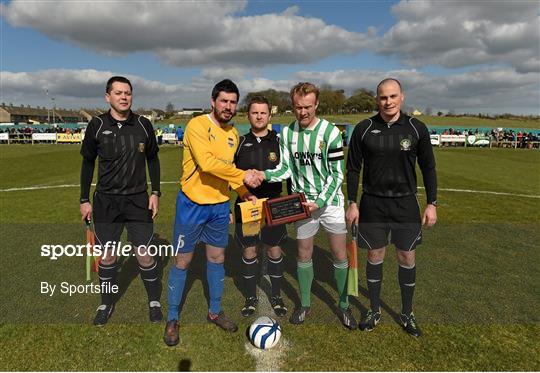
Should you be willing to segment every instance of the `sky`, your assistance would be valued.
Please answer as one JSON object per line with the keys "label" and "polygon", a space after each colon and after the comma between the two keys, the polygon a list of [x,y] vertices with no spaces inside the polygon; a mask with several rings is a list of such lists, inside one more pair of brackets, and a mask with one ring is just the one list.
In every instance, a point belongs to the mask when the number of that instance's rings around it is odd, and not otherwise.
{"label": "sky", "polygon": [[104,92],[107,79],[114,75],[124,75],[132,81],[134,88],[134,108],[164,108],[169,101],[178,109],[190,107],[209,107],[211,88],[221,79],[230,78],[238,84],[241,95],[270,88],[287,91],[300,80],[344,90],[348,96],[359,87],[374,90],[381,79],[392,77],[399,79],[404,87],[406,105],[423,110],[463,113],[507,113],[540,115],[540,1],[419,1],[364,1],[358,0],[312,1],[194,1],[157,0],[153,1],[101,0],[37,1],[13,0],[0,2],[0,74],[1,102],[8,104],[51,107],[54,99],[55,107],[75,108],[105,108]]}

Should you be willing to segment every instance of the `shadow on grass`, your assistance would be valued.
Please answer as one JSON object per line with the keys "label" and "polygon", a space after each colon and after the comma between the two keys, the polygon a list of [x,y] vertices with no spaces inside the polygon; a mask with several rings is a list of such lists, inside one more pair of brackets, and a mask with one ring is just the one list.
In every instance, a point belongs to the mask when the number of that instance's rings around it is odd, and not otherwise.
{"label": "shadow on grass", "polygon": [[[333,272],[333,258],[330,250],[326,250],[315,244],[312,257],[314,268],[314,280],[311,291],[313,295],[323,301],[334,314],[339,318],[339,312],[337,304],[338,295]],[[282,249],[286,256],[285,271],[295,278],[297,278],[297,247],[296,240],[289,239]],[[358,299],[362,296],[366,303],[369,304],[369,294],[367,288],[363,286],[359,283],[359,297],[349,296],[349,302],[352,307],[357,309],[362,316],[367,312],[368,308]],[[381,300],[381,308],[387,312],[398,325],[399,323],[399,314],[386,303]],[[300,299],[295,290],[291,287],[294,296],[289,298],[294,299],[295,307],[301,306]],[[322,282],[328,284],[335,292],[335,294],[331,294],[323,287],[319,283]],[[360,273],[364,273],[360,268]]]}
{"label": "shadow on grass", "polygon": [[[118,267],[119,269],[117,277],[117,283],[119,288],[115,298],[115,302],[119,302],[126,292],[131,283],[139,276],[139,272],[138,263],[136,257],[131,255],[127,257],[123,256],[118,259]],[[155,256],[154,259],[158,262],[159,274],[158,279],[160,300],[163,290],[163,270],[168,264],[170,260],[169,256],[163,253],[162,256]],[[158,246],[161,245],[170,245],[169,241],[162,238],[156,233],[153,238],[151,244]]]}
{"label": "shadow on grass", "polygon": [[181,359],[179,362],[178,367],[178,371],[191,371],[191,364],[192,364],[190,359]]}
{"label": "shadow on grass", "polygon": [[[229,245],[225,261],[226,275],[232,278],[235,286],[246,298],[245,288],[242,276],[242,249],[237,243],[233,236],[229,234]],[[267,283],[270,281],[263,281],[263,276],[267,274],[266,267],[266,250],[262,247],[258,247],[257,253],[258,255],[260,271],[257,280],[258,285],[269,299],[271,296],[271,284]],[[282,279],[281,288],[282,293],[296,304],[300,302],[299,298],[296,291],[290,283],[283,277]],[[287,239],[282,248],[283,253],[285,254],[285,246],[291,240]],[[286,254],[283,261],[285,267],[287,264],[287,257]]]}

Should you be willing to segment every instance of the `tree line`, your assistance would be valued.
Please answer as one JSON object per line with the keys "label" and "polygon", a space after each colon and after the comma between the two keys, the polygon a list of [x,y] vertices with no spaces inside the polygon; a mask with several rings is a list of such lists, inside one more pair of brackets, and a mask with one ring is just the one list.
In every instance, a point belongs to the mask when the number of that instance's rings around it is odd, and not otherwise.
{"label": "tree line", "polygon": [[[352,95],[347,97],[344,90],[340,89],[334,89],[329,85],[324,85],[320,87],[318,112],[321,114],[351,114],[365,112],[373,112],[376,108],[375,92],[362,88],[353,91]],[[247,109],[247,104],[252,97],[259,95],[265,96],[269,100],[270,106],[277,106],[279,114],[293,109],[292,108],[289,92],[283,91],[279,91],[271,89],[261,91],[248,93],[242,101],[243,105],[243,110]]]}

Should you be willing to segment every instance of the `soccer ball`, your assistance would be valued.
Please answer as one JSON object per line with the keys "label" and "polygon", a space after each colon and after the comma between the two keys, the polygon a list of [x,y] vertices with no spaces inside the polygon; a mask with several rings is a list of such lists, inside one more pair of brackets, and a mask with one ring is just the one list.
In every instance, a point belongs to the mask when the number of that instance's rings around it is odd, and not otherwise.
{"label": "soccer ball", "polygon": [[277,321],[267,316],[263,316],[256,319],[251,325],[249,329],[249,338],[252,344],[256,347],[262,349],[268,349],[273,347],[277,344],[280,339],[281,335],[281,328]]}

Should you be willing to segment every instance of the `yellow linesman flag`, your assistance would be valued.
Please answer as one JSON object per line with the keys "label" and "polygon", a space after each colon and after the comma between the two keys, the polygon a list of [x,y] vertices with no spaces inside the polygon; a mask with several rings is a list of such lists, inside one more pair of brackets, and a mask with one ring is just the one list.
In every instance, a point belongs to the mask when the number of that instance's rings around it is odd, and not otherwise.
{"label": "yellow linesman flag", "polygon": [[254,204],[250,201],[247,201],[239,204],[240,209],[241,213],[242,223],[242,228],[244,236],[254,236],[259,234],[261,229],[262,224],[264,220],[263,209],[263,202],[267,200],[267,198],[257,199],[256,204]]}

